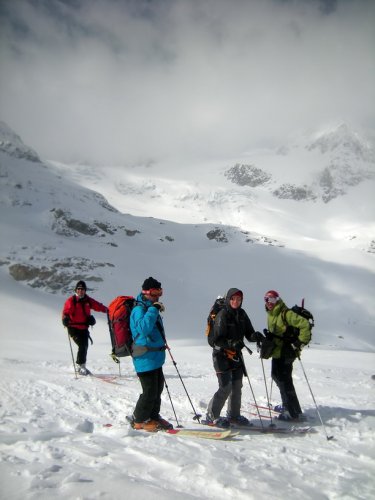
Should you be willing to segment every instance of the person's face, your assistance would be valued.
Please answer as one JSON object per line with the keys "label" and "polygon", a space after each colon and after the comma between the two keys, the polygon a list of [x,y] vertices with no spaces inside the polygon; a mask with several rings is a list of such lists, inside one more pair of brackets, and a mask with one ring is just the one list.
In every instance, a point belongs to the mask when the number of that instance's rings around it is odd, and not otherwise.
{"label": "person's face", "polygon": [[75,288],[77,289],[75,290],[78,297],[81,298],[85,296],[86,290],[84,288],[80,287],[77,287],[79,288]]}
{"label": "person's face", "polygon": [[275,306],[278,300],[278,298],[276,297],[270,297],[266,296],[264,299],[265,301],[265,305],[267,310],[271,311]]}
{"label": "person's face", "polygon": [[242,302],[242,296],[238,295],[233,295],[230,299],[230,306],[234,309],[236,309],[240,307]]}

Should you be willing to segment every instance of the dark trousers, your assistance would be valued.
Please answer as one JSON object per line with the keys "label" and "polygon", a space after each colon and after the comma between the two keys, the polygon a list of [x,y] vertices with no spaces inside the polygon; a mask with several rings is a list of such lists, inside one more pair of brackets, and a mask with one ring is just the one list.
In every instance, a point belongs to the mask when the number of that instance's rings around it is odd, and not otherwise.
{"label": "dark trousers", "polygon": [[242,382],[244,373],[241,364],[237,368],[223,372],[217,373],[219,387],[209,403],[207,410],[208,415],[213,419],[219,418],[222,410],[222,409],[228,399],[227,412],[227,416],[231,418],[240,416],[242,393]]}
{"label": "dark trousers", "polygon": [[284,358],[274,359],[273,357],[272,362],[272,367],[271,374],[272,378],[278,387],[279,388],[283,406],[288,410],[292,418],[297,418],[302,412],[295,389],[292,376],[293,368],[293,360]]}
{"label": "dark trousers", "polygon": [[75,362],[80,365],[86,363],[88,347],[89,339],[89,332],[87,329],[83,330],[71,327],[68,327],[68,332],[70,336],[78,347],[77,357]]}
{"label": "dark trousers", "polygon": [[161,403],[161,396],[164,386],[164,376],[161,366],[160,368],[146,372],[137,373],[140,380],[143,392],[139,397],[134,412],[134,418],[135,422],[143,422],[149,419],[157,420],[159,416]]}

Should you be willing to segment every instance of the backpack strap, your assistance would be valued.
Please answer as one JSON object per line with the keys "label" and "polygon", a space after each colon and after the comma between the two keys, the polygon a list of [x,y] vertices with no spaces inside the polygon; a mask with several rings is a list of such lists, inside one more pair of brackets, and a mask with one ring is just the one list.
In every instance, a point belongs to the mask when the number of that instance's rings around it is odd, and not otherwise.
{"label": "backpack strap", "polygon": [[281,313],[281,317],[283,321],[286,326],[289,326],[289,324],[286,318],[286,313],[291,310],[289,308],[285,308]]}

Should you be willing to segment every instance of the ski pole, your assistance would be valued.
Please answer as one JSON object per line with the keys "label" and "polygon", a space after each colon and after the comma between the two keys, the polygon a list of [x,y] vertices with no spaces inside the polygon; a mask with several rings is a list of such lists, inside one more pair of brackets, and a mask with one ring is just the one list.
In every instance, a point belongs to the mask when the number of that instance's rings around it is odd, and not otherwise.
{"label": "ski pole", "polygon": [[[264,431],[264,426],[263,422],[255,396],[252,385],[250,381],[243,357],[242,352],[240,352],[239,358],[241,361],[242,367],[245,375],[248,381],[249,385],[257,412],[260,422],[262,428]],[[251,356],[252,352],[245,344],[245,347]]]}
{"label": "ski pole", "polygon": [[298,357],[303,373],[308,386],[313,400],[315,405],[318,416],[325,433],[327,441],[328,440],[332,440],[334,437],[333,435],[329,436],[328,435],[327,431],[320,414],[315,398],[310,385],[304,368],[301,359],[299,355]]}
{"label": "ski pole", "polygon": [[[272,421],[272,417],[270,401],[270,397],[268,394],[268,389],[267,385],[263,358],[261,357],[261,353],[260,344],[257,344],[257,349],[261,361],[263,376],[265,387],[267,402],[267,407],[269,411],[270,423],[270,427],[273,427],[274,425]],[[271,392],[272,390],[272,378],[271,380]]]}
{"label": "ski pole", "polygon": [[180,425],[176,414],[174,406],[169,389],[168,385],[165,377],[163,373],[164,383],[172,408],[175,418],[177,424],[177,428],[181,428],[183,426],[181,425]]}
{"label": "ski pole", "polygon": [[170,349],[167,343],[166,344],[166,348],[176,369],[178,375],[182,384],[189,401],[192,408],[195,416],[194,415],[193,420],[198,420],[199,424],[200,423],[200,419],[202,415],[198,414],[197,413],[192,402],[184,383],[180,374],[179,370],[178,370],[176,361],[174,359]]}
{"label": "ski pole", "polygon": [[272,419],[272,415],[270,405],[270,398],[269,398],[267,385],[265,373],[263,358],[260,358],[262,367],[264,381],[266,394],[267,402],[267,406],[269,410],[270,422],[270,426],[273,427],[274,425]]}
{"label": "ski pole", "polygon": [[270,393],[270,401],[272,401],[272,397],[273,383],[273,379],[271,376],[271,380]]}
{"label": "ski pole", "polygon": [[69,334],[68,332],[68,336],[70,348],[72,358],[73,366],[76,380],[78,378],[77,376],[77,372],[74,360],[73,350],[72,348],[71,339]]}

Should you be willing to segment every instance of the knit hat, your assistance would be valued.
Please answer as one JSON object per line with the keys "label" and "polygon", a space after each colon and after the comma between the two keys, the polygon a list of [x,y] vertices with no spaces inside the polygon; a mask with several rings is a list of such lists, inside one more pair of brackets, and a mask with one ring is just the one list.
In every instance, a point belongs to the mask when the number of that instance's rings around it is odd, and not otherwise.
{"label": "knit hat", "polygon": [[243,295],[242,291],[239,290],[232,295],[231,296],[230,298],[237,296],[241,297],[242,299]]}
{"label": "knit hat", "polygon": [[269,291],[265,293],[265,297],[268,296],[266,297],[271,297],[275,298],[279,297],[279,295],[277,291],[273,290],[269,290]]}
{"label": "knit hat", "polygon": [[153,289],[160,289],[161,287],[161,283],[152,277],[148,277],[150,278],[145,279],[144,284],[143,282],[142,289],[143,291]]}
{"label": "knit hat", "polygon": [[78,281],[76,285],[74,290],[77,290],[77,288],[82,288],[86,291],[87,289],[86,284],[83,280],[79,280],[81,281]]}

